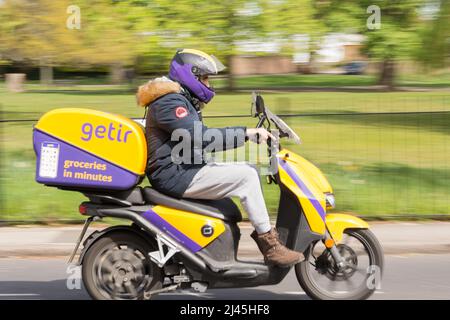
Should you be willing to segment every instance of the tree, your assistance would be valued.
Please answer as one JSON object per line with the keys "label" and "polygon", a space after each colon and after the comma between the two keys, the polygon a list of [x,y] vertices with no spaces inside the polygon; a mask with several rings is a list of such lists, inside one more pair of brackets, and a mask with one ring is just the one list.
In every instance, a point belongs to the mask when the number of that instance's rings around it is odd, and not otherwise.
{"label": "tree", "polygon": [[296,37],[300,36],[303,38],[303,42],[307,41],[307,43],[302,43],[304,50],[308,50],[309,56],[309,70],[312,70],[316,50],[318,49],[320,40],[326,30],[324,25],[321,20],[315,18],[315,9],[311,0],[284,0],[278,1],[270,0],[266,0],[264,6],[264,15],[265,19],[263,25],[266,30],[266,34],[271,35],[281,40],[283,44],[281,54],[292,56],[293,53],[298,53],[299,48],[296,44]]}
{"label": "tree", "polygon": [[292,54],[293,42],[292,36],[301,33],[313,34],[319,28],[313,28],[314,22],[312,18],[311,0],[232,0],[228,1],[218,0],[205,1],[201,0],[181,0],[174,2],[170,0],[154,0],[148,2],[157,22],[157,29],[162,39],[161,45],[168,53],[168,59],[172,56],[175,48],[193,46],[211,52],[227,62],[228,72],[228,89],[233,90],[235,86],[234,72],[232,60],[235,55],[239,53],[239,49],[237,45],[238,41],[254,41],[258,39],[267,39],[271,41],[275,38],[286,45],[283,49],[284,54]]}
{"label": "tree", "polygon": [[78,31],[81,45],[76,52],[76,62],[87,65],[106,66],[110,68],[111,74],[111,82],[116,83],[123,81],[123,68],[134,65],[138,56],[148,51],[155,51],[157,40],[154,36],[144,36],[143,33],[154,30],[154,20],[152,19],[151,12],[142,1],[111,1],[107,0],[97,1],[83,0],[78,1],[82,15],[82,27]]}
{"label": "tree", "polygon": [[430,9],[434,8],[438,9],[436,13],[431,15],[431,18],[426,23],[421,35],[421,42],[422,44],[418,53],[418,60],[424,64],[428,68],[443,68],[450,64],[450,1],[443,0],[441,1],[431,1],[426,4]]}
{"label": "tree", "polygon": [[[418,10],[423,4],[425,0],[361,0],[357,1],[349,0],[325,0],[323,1],[316,1],[315,6],[318,11],[318,15],[326,24],[330,30],[354,33],[358,33],[365,36],[365,49],[368,56],[381,62],[381,68],[379,76],[378,83],[392,88],[394,86],[395,68],[397,59],[412,57],[420,44],[419,32],[421,23],[418,14]],[[369,10],[374,5],[380,9],[380,23],[379,27],[371,28],[371,22],[369,18],[377,12]]]}
{"label": "tree", "polygon": [[13,1],[9,0],[2,3],[0,14],[0,53],[9,60],[24,61],[30,61],[40,67],[41,75],[41,81],[45,83],[51,83],[52,79],[52,67],[69,60],[70,54],[66,54],[68,50],[74,47],[77,42],[76,37],[72,34],[66,32],[65,10],[69,4],[67,0],[57,1],[48,0],[26,1]]}
{"label": "tree", "polygon": [[209,52],[213,52],[220,59],[227,61],[229,78],[228,88],[232,90],[234,86],[232,65],[231,61],[236,52],[235,41],[249,35],[251,26],[253,21],[253,17],[244,17],[238,14],[238,10],[243,7],[246,1],[240,0],[232,0],[228,1],[216,0],[205,1],[201,0],[181,0],[174,2],[170,0],[155,0],[149,2],[149,7],[154,15],[157,22],[157,26],[158,34],[161,39],[161,50],[167,58],[167,62],[173,55],[175,49],[186,47],[194,47]]}
{"label": "tree", "polygon": [[162,65],[167,65],[175,50],[184,47],[195,47],[214,54],[226,61],[229,68],[229,90],[234,88],[233,66],[232,59],[239,51],[238,43],[259,40],[275,41],[282,44],[282,54],[292,55],[295,46],[293,36],[300,34],[309,34],[311,39],[317,39],[321,33],[320,23],[313,19],[312,0],[209,0],[96,0],[77,0],[76,5],[81,15],[81,28],[67,28],[66,23],[68,18],[67,9],[72,3],[67,0],[56,1],[48,0],[6,0],[0,13],[0,54],[14,60],[26,60],[42,66],[44,79],[46,69],[48,74],[51,67],[65,65],[87,68],[93,66],[109,67],[118,82],[124,67],[136,65],[137,59],[144,59],[159,71]]}
{"label": "tree", "polygon": [[144,51],[153,49],[156,40],[151,37],[142,38],[141,32],[150,30],[154,27],[150,11],[143,5],[136,1],[122,1],[100,0],[96,1],[80,0],[76,1],[80,14],[81,24],[79,28],[70,28],[67,24],[70,15],[66,12],[73,2],[68,0],[55,1],[51,0],[28,0],[16,1],[8,0],[3,3],[0,12],[0,53],[11,60],[26,61],[39,65],[41,69],[41,82],[50,83],[52,76],[51,67],[64,65],[75,66],[79,68],[94,66],[111,67],[112,80],[116,82],[121,80],[123,66],[133,65],[137,56]]}

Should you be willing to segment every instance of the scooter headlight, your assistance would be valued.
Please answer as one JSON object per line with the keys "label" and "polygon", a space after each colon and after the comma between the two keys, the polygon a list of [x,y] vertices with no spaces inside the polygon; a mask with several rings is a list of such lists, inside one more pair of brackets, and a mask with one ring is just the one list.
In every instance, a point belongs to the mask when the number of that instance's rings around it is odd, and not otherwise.
{"label": "scooter headlight", "polygon": [[326,193],[328,194],[325,194],[326,200],[326,207],[327,209],[331,209],[335,208],[335,198],[334,194],[330,193]]}

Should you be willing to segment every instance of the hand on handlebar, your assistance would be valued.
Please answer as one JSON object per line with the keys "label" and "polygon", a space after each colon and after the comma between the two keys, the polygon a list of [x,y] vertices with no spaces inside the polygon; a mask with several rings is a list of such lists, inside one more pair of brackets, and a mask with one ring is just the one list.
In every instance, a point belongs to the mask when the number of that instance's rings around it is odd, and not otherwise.
{"label": "hand on handlebar", "polygon": [[250,141],[251,141],[255,143],[267,143],[268,139],[275,140],[277,139],[268,131],[264,128],[250,128],[246,130],[246,135]]}

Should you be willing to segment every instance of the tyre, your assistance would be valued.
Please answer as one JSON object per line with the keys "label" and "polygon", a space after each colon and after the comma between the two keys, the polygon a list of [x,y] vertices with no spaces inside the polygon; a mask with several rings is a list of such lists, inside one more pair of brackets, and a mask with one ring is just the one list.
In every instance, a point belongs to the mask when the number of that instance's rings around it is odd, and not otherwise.
{"label": "tyre", "polygon": [[143,298],[144,291],[161,289],[163,277],[162,270],[150,260],[148,253],[156,250],[154,245],[149,242],[135,232],[124,230],[116,230],[107,233],[96,240],[88,250],[85,255],[82,266],[82,277],[84,285],[89,294],[93,299],[100,300],[130,300]]}
{"label": "tyre", "polygon": [[337,266],[329,250],[327,250],[321,241],[314,243],[305,254],[306,260],[295,266],[295,271],[299,284],[311,299],[330,300],[338,300],[342,299],[349,300],[359,300],[369,298],[375,291],[379,287],[383,271],[384,261],[384,257],[382,248],[375,236],[370,230],[364,229],[349,229],[344,231],[344,237],[337,247],[341,255],[345,259],[347,266],[340,268]]}

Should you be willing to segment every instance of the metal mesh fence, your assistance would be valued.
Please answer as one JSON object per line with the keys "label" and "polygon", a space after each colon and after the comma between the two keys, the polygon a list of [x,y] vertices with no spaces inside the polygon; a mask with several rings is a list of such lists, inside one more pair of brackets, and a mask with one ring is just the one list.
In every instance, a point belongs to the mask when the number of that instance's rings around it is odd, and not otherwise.
{"label": "metal mesh fence", "polygon": [[[310,96],[300,102],[306,108],[299,108],[289,96],[274,96],[270,102],[271,109],[282,117],[303,139],[302,145],[283,144],[287,148],[298,153],[318,166],[330,181],[335,191],[338,212],[348,212],[366,217],[389,218],[448,218],[450,214],[450,95],[435,97],[390,99],[389,95],[378,98],[376,94],[369,98],[356,96],[353,100],[346,96],[329,102],[334,107],[326,108],[319,94],[316,98]],[[21,113],[1,112],[0,124],[1,148],[0,177],[1,198],[0,221],[26,221],[30,220],[51,221],[81,220],[76,211],[78,204],[85,199],[80,193],[62,191],[40,185],[35,182],[35,158],[32,146],[32,126],[37,120],[30,116],[22,117]],[[253,125],[257,121],[245,114],[226,114],[206,113],[204,119],[210,126]],[[267,185],[262,180],[267,203],[271,213],[275,213],[277,208],[277,186]]]}

